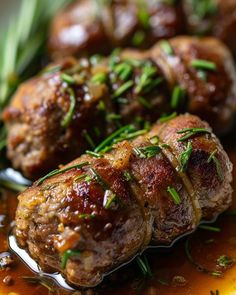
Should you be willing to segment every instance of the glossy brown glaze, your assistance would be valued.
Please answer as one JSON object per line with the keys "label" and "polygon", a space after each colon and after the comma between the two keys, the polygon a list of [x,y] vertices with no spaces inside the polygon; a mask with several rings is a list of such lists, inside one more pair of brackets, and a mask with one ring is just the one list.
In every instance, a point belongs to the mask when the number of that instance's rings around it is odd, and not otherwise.
{"label": "glossy brown glaze", "polygon": [[[138,291],[145,295],[155,294],[166,295],[193,295],[206,294],[210,295],[211,290],[214,292],[219,289],[220,295],[232,295],[236,290],[235,277],[236,265],[223,269],[224,275],[219,278],[214,277],[198,271],[189,261],[184,250],[184,241],[177,244],[169,250],[165,252],[156,251],[147,255],[153,274],[153,278],[145,280],[142,276],[135,262],[128,268],[122,268],[122,271],[117,274],[116,279],[111,281],[100,290],[94,291],[90,291],[86,295],[96,294],[107,295],[115,294],[116,295],[136,295]],[[223,215],[215,225],[221,228],[221,232],[217,233],[202,230],[198,230],[191,238],[191,252],[195,260],[202,263],[206,267],[214,269],[216,265],[216,260],[222,255],[226,255],[233,258],[236,258],[235,244],[236,238],[235,228],[236,224],[235,217],[223,217]],[[22,277],[26,276],[33,277],[35,276],[17,257],[13,255],[15,263],[6,270],[1,270],[0,275],[0,295],[8,295],[11,291],[21,295],[25,294],[40,295],[53,294],[66,295],[73,294],[73,292],[67,292],[53,284],[51,292],[38,283],[34,284],[27,283]],[[7,240],[7,236],[10,223],[14,218],[17,201],[16,195],[6,191],[1,193],[1,201],[0,212],[1,216],[7,216],[3,224],[0,234],[1,239],[0,252],[9,251]],[[231,148],[228,150],[231,161],[236,165],[236,153],[231,143]],[[8,286],[2,282],[6,276],[12,276],[12,285]],[[233,205],[230,210],[236,210],[236,196],[234,192]],[[179,285],[178,281],[182,278],[183,283]],[[235,180],[233,186],[235,193],[236,185]],[[234,181],[236,176],[236,170],[234,169]],[[123,279],[122,272],[126,279]],[[131,272],[134,276],[130,277]]]}
{"label": "glossy brown glaze", "polygon": [[[192,231],[196,228],[201,220],[212,219],[230,206],[232,194],[231,182],[232,178],[232,166],[227,156],[219,142],[211,132],[208,124],[203,122],[197,117],[187,114],[178,117],[166,123],[154,125],[150,132],[130,142],[124,141],[117,144],[110,153],[104,154],[104,158],[93,158],[89,156],[83,156],[64,167],[68,171],[47,179],[41,184],[36,183],[19,196],[19,203],[16,215],[16,227],[15,234],[20,246],[27,249],[31,255],[44,270],[53,269],[62,272],[69,282],[82,287],[91,287],[101,282],[104,274],[111,271],[119,265],[128,261],[150,244],[169,245],[175,238]],[[186,142],[178,141],[183,135],[176,133],[185,128],[202,128],[210,133],[198,134],[189,140],[193,148],[191,159],[192,164],[185,173],[180,171],[179,155],[186,147]],[[151,157],[140,157],[135,150],[150,146],[150,139],[158,135],[160,139],[160,146],[151,145],[161,149]],[[221,170],[223,179],[221,179],[215,163],[211,163],[207,160],[214,151]],[[174,188],[180,199],[176,201],[168,191],[169,187]],[[61,263],[67,251],[78,251],[67,259],[65,264]],[[124,175],[125,170],[131,178],[128,182]],[[69,168],[84,163],[82,168]],[[82,174],[86,177],[78,179]],[[193,165],[197,160],[199,165]]]}
{"label": "glossy brown glaze", "polygon": [[[47,69],[43,74],[24,83],[16,93],[9,107],[2,114],[8,130],[8,138],[7,142],[8,156],[15,168],[22,170],[24,174],[31,178],[36,178],[64,163],[77,157],[87,149],[93,149],[97,142],[111,132],[114,128],[118,128],[124,124],[136,122],[142,128],[145,121],[155,122],[161,115],[173,112],[189,112],[197,115],[209,122],[217,134],[224,134],[230,130],[235,120],[236,102],[236,74],[231,55],[222,43],[212,38],[201,38],[179,37],[170,40],[169,44],[173,51],[170,55],[163,48],[163,44],[159,43],[152,49],[144,53],[133,51],[124,51],[107,59],[103,58],[95,62],[94,59],[82,59],[78,61],[70,58],[60,64],[59,69],[55,66]],[[192,67],[192,61],[200,59],[213,63],[215,70],[204,70],[205,78],[199,77],[199,69]],[[70,108],[71,103],[69,92],[74,91],[76,105],[68,126],[63,127],[62,123]],[[172,93],[177,86],[185,93],[180,97],[176,106],[171,106]],[[73,83],[63,81],[62,74],[68,74]],[[102,74],[103,80],[95,83],[92,78]]]}

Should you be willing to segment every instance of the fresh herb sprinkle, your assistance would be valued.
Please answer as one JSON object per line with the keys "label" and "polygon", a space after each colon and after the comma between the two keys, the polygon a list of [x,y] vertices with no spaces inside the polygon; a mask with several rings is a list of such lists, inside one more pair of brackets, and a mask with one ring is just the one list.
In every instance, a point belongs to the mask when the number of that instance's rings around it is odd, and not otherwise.
{"label": "fresh herb sprinkle", "polygon": [[150,158],[155,156],[161,152],[161,148],[160,147],[156,145],[151,145],[153,146],[139,147],[133,148],[133,152],[140,158]]}
{"label": "fresh herb sprinkle", "polygon": [[215,164],[218,177],[221,182],[223,182],[224,178],[224,175],[222,167],[220,162],[217,158],[216,156],[217,150],[217,149],[213,151],[209,157],[207,161],[208,163],[213,162]]}
{"label": "fresh herb sprinkle", "polygon": [[67,91],[69,93],[70,97],[70,106],[68,111],[64,117],[61,123],[61,126],[64,128],[68,127],[71,122],[73,118],[74,112],[75,114],[76,103],[76,99],[74,91],[70,88],[68,88]]}
{"label": "fresh herb sprinkle", "polygon": [[66,265],[68,261],[68,259],[69,259],[74,256],[80,256],[81,252],[77,250],[68,250],[64,252],[62,257],[61,264],[61,268],[64,269],[65,269]]}
{"label": "fresh herb sprinkle", "polygon": [[173,200],[176,205],[177,205],[181,204],[181,198],[179,194],[174,187],[172,187],[168,186],[167,191],[169,193]]}
{"label": "fresh herb sprinkle", "polygon": [[191,142],[188,142],[188,143],[184,152],[181,153],[179,157],[179,161],[181,166],[181,170],[182,172],[186,172],[188,165],[189,160],[192,153],[192,149],[193,150]]}
{"label": "fresh herb sprinkle", "polygon": [[170,104],[172,109],[176,109],[180,104],[185,94],[185,91],[179,86],[175,86],[172,93],[171,100]]}
{"label": "fresh herb sprinkle", "polygon": [[195,59],[191,61],[191,66],[197,69],[202,69],[206,70],[215,71],[217,70],[217,67],[215,63],[213,62],[212,62],[205,60],[199,59]]}
{"label": "fresh herb sprinkle", "polygon": [[165,53],[167,55],[173,55],[174,53],[173,49],[169,41],[167,40],[162,40],[160,43],[160,45],[162,49]]}
{"label": "fresh herb sprinkle", "polygon": [[182,129],[178,131],[177,130],[177,134],[181,134],[185,133],[185,135],[180,138],[176,141],[181,142],[182,142],[194,136],[201,134],[210,134],[211,132],[205,128],[185,128],[183,129]]}

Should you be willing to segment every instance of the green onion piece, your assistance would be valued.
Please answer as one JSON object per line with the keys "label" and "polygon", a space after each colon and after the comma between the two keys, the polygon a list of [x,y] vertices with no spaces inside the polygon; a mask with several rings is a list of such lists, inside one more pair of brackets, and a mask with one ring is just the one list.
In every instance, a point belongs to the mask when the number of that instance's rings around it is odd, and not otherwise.
{"label": "green onion piece", "polygon": [[107,80],[107,74],[102,72],[100,73],[95,74],[91,79],[91,82],[95,84],[105,84]]}
{"label": "green onion piece", "polygon": [[152,108],[152,104],[146,99],[145,98],[140,96],[139,98],[138,96],[138,99],[139,103],[145,107],[145,108],[150,109]]}
{"label": "green onion piece", "polygon": [[140,158],[150,158],[155,156],[161,152],[161,148],[159,146],[153,145],[154,146],[140,147],[133,148],[133,152]]}
{"label": "green onion piece", "polygon": [[151,90],[152,89],[157,85],[162,82],[163,79],[161,77],[156,80],[154,80],[154,76],[156,76],[157,72],[157,68],[149,64],[145,64],[143,68],[143,70],[138,82],[138,83],[135,89],[135,93],[138,94],[139,94],[144,91],[146,92]]}
{"label": "green onion piece", "polygon": [[220,162],[217,158],[216,156],[217,150],[217,149],[213,151],[209,157],[207,161],[209,164],[212,160],[213,161],[216,167],[217,174],[220,181],[223,182],[224,178],[224,175],[222,167]]}
{"label": "green onion piece", "polygon": [[202,229],[209,231],[216,232],[221,232],[221,229],[217,227],[210,226],[206,225],[200,225],[199,228]]}
{"label": "green onion piece", "polygon": [[64,128],[68,127],[68,126],[71,122],[73,118],[73,116],[75,112],[76,103],[76,99],[74,91],[70,88],[67,89],[67,90],[70,96],[70,105],[69,109],[61,123],[61,126]]}
{"label": "green onion piece", "polygon": [[61,266],[62,269],[65,269],[68,259],[69,259],[74,256],[78,256],[82,253],[80,251],[76,250],[68,250],[64,252],[62,257]]}
{"label": "green onion piece", "polygon": [[170,106],[171,104],[171,108],[175,109],[180,105],[181,101],[185,94],[185,91],[179,86],[175,86],[172,93],[171,101]]}
{"label": "green onion piece", "polygon": [[212,62],[205,60],[199,59],[195,59],[191,61],[191,66],[197,69],[201,69],[215,71],[217,70],[217,67],[215,63],[213,62]]}
{"label": "green onion piece", "polygon": [[179,194],[178,193],[175,188],[168,186],[167,191],[169,193],[173,200],[176,205],[182,204],[181,203],[181,198]]}
{"label": "green onion piece", "polygon": [[85,166],[88,166],[89,164],[89,162],[83,162],[79,164],[78,164],[62,169],[57,169],[52,171],[43,177],[39,179],[36,183],[36,187],[37,186],[41,184],[47,179],[54,176],[68,171],[74,169],[80,169]]}
{"label": "green onion piece", "polygon": [[184,152],[181,153],[179,157],[179,161],[181,165],[181,171],[184,172],[187,170],[188,163],[193,150],[191,142],[188,142],[187,146]]}
{"label": "green onion piece", "polygon": [[65,73],[62,73],[61,75],[61,79],[65,82],[70,85],[73,84],[77,83],[76,82],[75,79],[71,76]]}
{"label": "green onion piece", "polygon": [[162,40],[160,43],[160,45],[162,49],[165,53],[167,55],[173,55],[174,53],[173,49],[169,41],[167,40]]}
{"label": "green onion piece", "polygon": [[160,117],[159,122],[163,123],[169,121],[173,119],[177,116],[177,113],[175,112],[171,113],[173,114],[168,115],[164,115]]}
{"label": "green onion piece", "polygon": [[212,133],[208,130],[204,128],[185,128],[183,129],[178,131],[177,134],[180,134],[185,133],[187,134],[183,136],[176,141],[181,142],[182,142],[196,135],[203,134],[208,134]]}
{"label": "green onion piece", "polygon": [[114,67],[113,71],[118,75],[121,80],[126,81],[131,75],[133,71],[133,69],[131,65],[127,62],[123,62],[119,64]]}

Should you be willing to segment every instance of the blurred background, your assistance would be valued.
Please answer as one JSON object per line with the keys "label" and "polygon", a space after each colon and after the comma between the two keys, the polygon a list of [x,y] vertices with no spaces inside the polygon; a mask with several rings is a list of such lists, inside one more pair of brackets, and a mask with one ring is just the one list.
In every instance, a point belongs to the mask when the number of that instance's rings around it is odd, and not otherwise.
{"label": "blurred background", "polygon": [[20,0],[0,0],[0,31],[1,33],[4,32],[6,21],[10,18],[8,17],[14,13],[14,12],[18,10],[20,5],[22,1]]}

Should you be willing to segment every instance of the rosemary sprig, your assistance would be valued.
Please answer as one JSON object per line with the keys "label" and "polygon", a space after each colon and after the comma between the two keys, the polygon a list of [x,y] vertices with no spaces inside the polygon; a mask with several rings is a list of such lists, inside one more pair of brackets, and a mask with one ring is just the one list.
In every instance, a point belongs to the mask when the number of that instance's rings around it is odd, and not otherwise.
{"label": "rosemary sprig", "polygon": [[161,148],[157,145],[151,145],[153,146],[139,147],[133,148],[133,150],[134,154],[138,156],[140,158],[150,158],[155,156],[161,152]]}
{"label": "rosemary sprig", "polygon": [[41,178],[36,182],[36,186],[40,185],[41,184],[47,179],[51,177],[55,176],[68,171],[74,169],[80,169],[85,166],[88,166],[89,164],[89,162],[82,162],[82,163],[74,165],[71,166],[63,169],[57,169],[50,172],[48,174]]}
{"label": "rosemary sprig", "polygon": [[[61,123],[61,126],[64,128],[68,127],[71,122],[73,118],[73,116],[75,112],[76,104],[76,100],[75,93],[72,88],[68,88],[67,91],[69,93],[70,99],[70,106],[68,111],[63,119]],[[68,77],[70,77],[69,75]]]}
{"label": "rosemary sprig", "polygon": [[150,277],[152,276],[152,272],[148,261],[145,255],[144,254],[141,258],[141,256],[137,256],[136,259],[136,261],[141,271],[144,276],[148,276]]}
{"label": "rosemary sprig", "polygon": [[206,225],[200,225],[199,228],[205,230],[215,232],[221,232],[221,229],[217,227]]}
{"label": "rosemary sprig", "polygon": [[203,134],[210,134],[211,132],[205,128],[185,128],[183,129],[182,129],[178,131],[177,130],[177,134],[181,134],[185,133],[185,135],[180,138],[176,141],[181,142],[182,142],[196,135]]}

